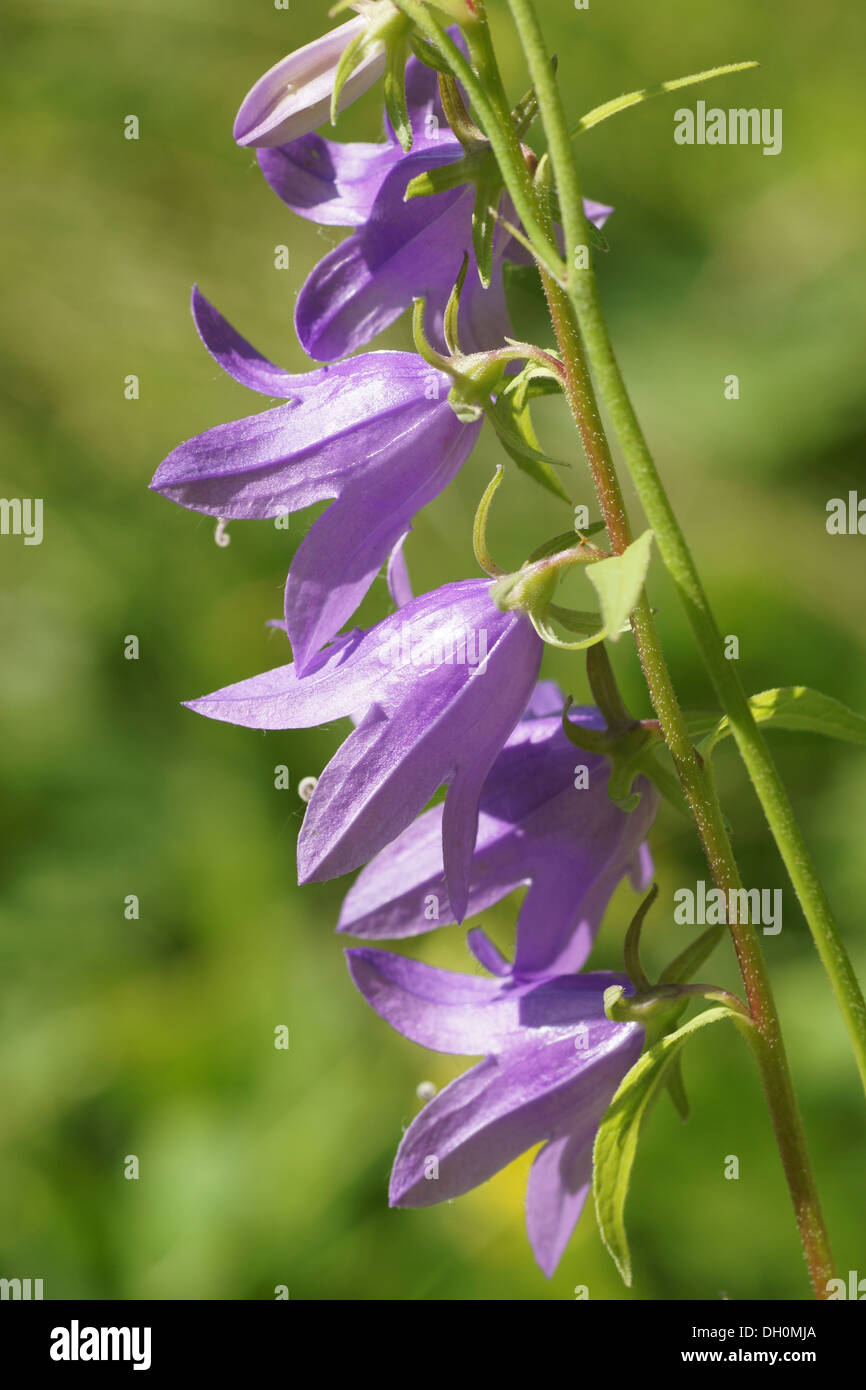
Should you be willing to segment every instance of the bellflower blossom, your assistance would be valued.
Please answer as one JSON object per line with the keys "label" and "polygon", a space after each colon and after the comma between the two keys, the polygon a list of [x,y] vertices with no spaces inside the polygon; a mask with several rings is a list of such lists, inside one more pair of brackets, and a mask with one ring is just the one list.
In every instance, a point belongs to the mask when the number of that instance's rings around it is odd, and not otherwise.
{"label": "bellflower blossom", "polygon": [[[621,810],[607,797],[608,760],[576,749],[563,732],[560,715],[565,701],[554,682],[540,682],[526,711],[491,768],[481,794],[478,833],[470,874],[466,916],[481,913],[519,887],[528,885],[517,923],[515,968],[521,975],[578,970],[585,963],[612,892],[627,873],[637,891],[644,891],[652,878],[652,861],[645,840],[657,811],[658,793],[646,779],[638,780],[641,802],[631,814]],[[367,939],[398,939],[413,936],[456,921],[449,906],[442,859],[442,806],[426,811],[364,869],[344,900],[337,930]],[[568,716],[574,724],[603,729],[605,723],[596,710],[572,707]]]}
{"label": "bellflower blossom", "polygon": [[301,675],[294,665],[282,666],[189,703],[190,708],[213,719],[257,729],[300,729],[352,715],[360,722],[323,771],[309,803],[298,842],[298,870],[300,883],[335,878],[361,866],[399,835],[446,782],[448,786],[441,820],[444,872],[452,912],[461,919],[467,903],[482,786],[491,767],[526,706],[538,675],[543,645],[526,614],[497,610],[489,595],[489,579],[476,579],[451,584],[412,600],[373,628],[343,636],[317,656]]}
{"label": "bellflower blossom", "polygon": [[227,374],[253,390],[286,399],[289,403],[209,430],[176,448],[159,467],[150,487],[181,505],[223,519],[262,519],[296,511],[326,499],[336,499],[308,531],[292,562],[285,593],[286,624],[298,672],[303,673],[316,653],[353,614],[399,537],[405,533],[414,515],[446,487],[471,454],[482,423],[462,423],[446,401],[452,382],[414,354],[381,351],[298,376],[285,373],[257,353],[196,290],[193,295],[193,316],[206,347]]}
{"label": "bellflower blossom", "polygon": [[612,1022],[604,1013],[604,991],[613,984],[634,992],[626,977],[609,973],[555,974],[527,978],[512,970],[481,931],[470,933],[470,946],[494,979],[445,971],[390,952],[357,947],[346,952],[352,980],[371,1007],[397,1031],[418,1044],[440,1052],[484,1058],[429,1101],[405,1131],[393,1165],[388,1196],[391,1206],[417,1208],[451,1200],[482,1184],[523,1153],[541,1143],[530,1173],[526,1202],[527,1231],[537,1262],[548,1277],[552,1276],[578,1220],[591,1184],[595,1134],[615,1091],[640,1054],[645,1033],[640,1024]]}

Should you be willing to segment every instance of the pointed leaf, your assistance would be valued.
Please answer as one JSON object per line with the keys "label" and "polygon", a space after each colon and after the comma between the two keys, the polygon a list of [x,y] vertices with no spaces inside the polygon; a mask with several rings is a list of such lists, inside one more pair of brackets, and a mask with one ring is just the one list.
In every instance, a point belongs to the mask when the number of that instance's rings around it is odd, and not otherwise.
{"label": "pointed leaf", "polygon": [[631,1286],[632,1272],[624,1218],[624,1209],[641,1127],[651,1105],[670,1077],[672,1065],[683,1044],[701,1028],[728,1018],[743,1026],[751,1026],[731,1009],[722,1006],[708,1009],[648,1049],[624,1078],[603,1119],[596,1137],[593,1155],[593,1191],[600,1234],[626,1285]]}
{"label": "pointed leaf", "polygon": [[[858,744],[866,744],[866,717],[850,709],[835,699],[803,686],[767,690],[751,697],[749,703],[756,721],[787,731],[817,733],[843,741]],[[708,753],[721,741],[732,732],[726,716],[716,726],[704,746]]]}
{"label": "pointed leaf", "polygon": [[603,635],[615,642],[641,597],[649,565],[653,533],[648,529],[622,553],[589,566],[586,573],[599,596],[606,631]]}
{"label": "pointed leaf", "polygon": [[592,110],[580,119],[570,133],[573,136],[591,128],[608,118],[635,105],[657,96],[718,77],[741,71],[758,66],[756,60],[721,66],[625,94],[611,100]]}

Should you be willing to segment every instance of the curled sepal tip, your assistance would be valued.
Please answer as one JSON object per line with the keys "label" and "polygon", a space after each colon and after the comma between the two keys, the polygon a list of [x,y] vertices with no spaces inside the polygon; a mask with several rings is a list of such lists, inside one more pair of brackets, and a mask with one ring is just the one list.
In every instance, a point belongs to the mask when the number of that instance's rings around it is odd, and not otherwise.
{"label": "curled sepal tip", "polygon": [[492,578],[501,580],[507,573],[493,560],[487,541],[487,526],[489,514],[493,499],[501,483],[504,470],[501,465],[497,465],[496,472],[484,492],[477,508],[473,528],[473,545],[475,556],[480,568]]}

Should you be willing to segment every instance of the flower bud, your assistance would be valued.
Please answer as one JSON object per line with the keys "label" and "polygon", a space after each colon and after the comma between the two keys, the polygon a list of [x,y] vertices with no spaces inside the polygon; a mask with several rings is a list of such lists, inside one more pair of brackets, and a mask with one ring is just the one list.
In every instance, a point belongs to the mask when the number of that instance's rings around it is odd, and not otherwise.
{"label": "flower bud", "polygon": [[[385,42],[374,33],[370,13],[352,19],[285,57],[261,77],[246,96],[237,114],[233,134],[240,146],[269,147],[285,144],[311,132],[327,121],[340,62],[347,47],[369,36],[369,42],[361,45],[357,64],[346,79],[339,96],[339,109],[345,108],[371,87],[384,72],[386,57]],[[394,11],[388,0],[387,10]]]}

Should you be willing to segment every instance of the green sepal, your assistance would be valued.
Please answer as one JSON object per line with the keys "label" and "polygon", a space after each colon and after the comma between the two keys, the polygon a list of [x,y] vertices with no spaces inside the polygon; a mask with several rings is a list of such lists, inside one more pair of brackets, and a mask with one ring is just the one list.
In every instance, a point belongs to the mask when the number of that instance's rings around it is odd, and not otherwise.
{"label": "green sepal", "polygon": [[473,156],[466,156],[450,163],[428,170],[412,179],[407,186],[403,201],[407,202],[419,197],[430,196],[449,191],[474,181],[477,175],[479,160]]}
{"label": "green sepal", "polygon": [[413,143],[413,132],[408,110],[405,86],[405,78],[407,47],[406,40],[388,43],[386,51],[386,63],[383,84],[385,111],[404,153],[410,153]]}
{"label": "green sepal", "polygon": [[445,308],[443,319],[443,334],[445,338],[446,346],[452,358],[456,357],[460,354],[459,343],[459,309],[468,269],[468,253],[465,253],[457,280],[452,290]]}
{"label": "green sepal", "polygon": [[478,266],[479,278],[484,289],[489,289],[493,272],[493,242],[496,226],[495,206],[498,201],[502,186],[501,179],[498,173],[491,177],[482,176],[477,179],[473,217],[473,246]]}
{"label": "green sepal", "polygon": [[333,126],[337,123],[339,98],[347,80],[363,60],[365,50],[369,43],[369,31],[363,31],[353,38],[343,52],[337,65],[331,97],[330,116],[330,121]]}
{"label": "green sepal", "polygon": [[537,572],[516,571],[501,577],[491,586],[490,596],[495,605],[502,611],[506,612],[519,610],[527,613],[538,631],[536,613],[542,613],[555,590],[557,579],[555,572]]}
{"label": "green sepal", "polygon": [[437,49],[420,35],[416,29],[410,33],[409,41],[414,55],[426,66],[439,73],[451,76],[451,70],[446,60]]}

